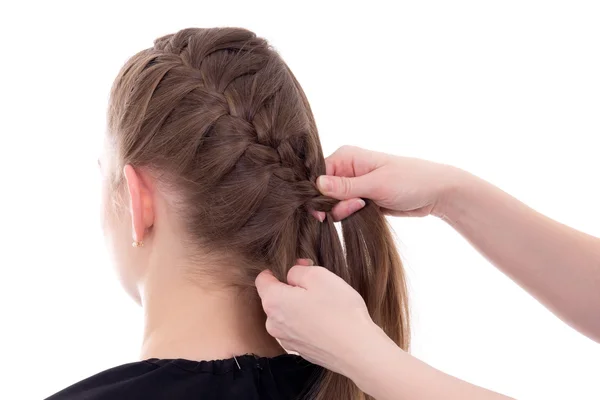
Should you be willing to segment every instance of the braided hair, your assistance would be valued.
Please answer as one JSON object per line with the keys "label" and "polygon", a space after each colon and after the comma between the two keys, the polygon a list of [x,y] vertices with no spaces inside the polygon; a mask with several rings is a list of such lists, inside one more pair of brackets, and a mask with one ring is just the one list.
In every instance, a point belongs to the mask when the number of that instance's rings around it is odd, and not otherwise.
{"label": "braided hair", "polygon": [[[127,164],[152,170],[161,181],[179,195],[174,207],[180,215],[187,232],[190,245],[235,260],[236,270],[222,271],[231,285],[253,288],[254,279],[262,269],[269,268],[282,281],[297,258],[308,258],[341,276],[363,296],[373,320],[404,349],[408,348],[409,336],[406,288],[401,262],[389,228],[380,209],[368,200],[365,207],[342,223],[344,247],[330,214],[322,224],[309,214],[311,210],[329,212],[338,201],[320,194],[315,183],[318,176],[325,173],[325,163],[314,118],[304,92],[285,63],[266,41],[248,30],[236,28],[189,29],[156,39],[153,47],[137,53],[123,66],[112,88],[108,114],[108,132],[120,166]],[[310,395],[317,399],[360,399],[366,396],[348,379],[327,370]],[[114,185],[122,184],[122,177],[115,173]]]}

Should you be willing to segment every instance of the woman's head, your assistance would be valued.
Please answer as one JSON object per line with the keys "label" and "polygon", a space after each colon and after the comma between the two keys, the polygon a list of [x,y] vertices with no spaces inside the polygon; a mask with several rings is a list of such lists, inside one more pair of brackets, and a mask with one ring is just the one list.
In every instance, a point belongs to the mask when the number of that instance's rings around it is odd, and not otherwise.
{"label": "woman's head", "polygon": [[[117,77],[112,91],[109,109],[108,144],[113,160],[109,161],[114,178],[110,183],[116,193],[126,194],[128,181],[122,172],[125,165],[131,165],[152,190],[163,195],[171,223],[177,219],[178,234],[191,256],[223,258],[221,264],[243,264],[247,267],[221,272],[227,282],[250,286],[257,273],[267,267],[284,276],[284,266],[293,265],[295,258],[301,256],[316,259],[315,251],[318,223],[307,210],[331,207],[332,202],[320,196],[314,183],[317,176],[325,172],[323,157],[311,112],[300,87],[287,67],[266,41],[243,29],[187,29],[155,40],[155,46],[139,53],[129,60]],[[124,247],[126,239],[120,236],[115,246],[123,258],[136,250]],[[144,237],[147,247],[153,245],[153,221],[145,215],[148,230]],[[132,267],[128,258],[122,265],[119,269]],[[136,277],[129,271],[124,271],[127,280]]]}
{"label": "woman's head", "polygon": [[[125,288],[135,297],[155,258],[177,248],[187,259],[185,273],[200,284],[205,280],[226,285],[252,288],[256,274],[268,267],[282,280],[297,258],[309,258],[340,275],[363,295],[374,320],[394,339],[405,347],[408,343],[406,296],[400,262],[388,228],[379,209],[372,203],[343,223],[345,253],[330,215],[323,224],[310,215],[310,210],[329,212],[336,201],[320,195],[315,184],[316,178],[325,172],[325,164],[314,120],[304,93],[288,67],[266,41],[243,29],[225,28],[221,29],[188,29],[157,39],[154,46],[133,56],[120,71],[112,89],[108,117],[107,150],[104,155],[106,230]],[[323,378],[321,394],[356,390],[348,381],[333,375]],[[131,248],[131,240],[144,240],[144,248]]]}

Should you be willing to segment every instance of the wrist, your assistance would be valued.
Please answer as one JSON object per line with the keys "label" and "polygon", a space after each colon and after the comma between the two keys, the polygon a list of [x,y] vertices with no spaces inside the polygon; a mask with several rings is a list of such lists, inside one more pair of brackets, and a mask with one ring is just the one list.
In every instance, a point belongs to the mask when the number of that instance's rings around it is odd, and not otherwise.
{"label": "wrist", "polygon": [[431,214],[447,222],[455,221],[459,218],[459,214],[465,209],[465,204],[468,200],[468,196],[465,196],[471,189],[474,185],[477,185],[478,178],[464,170],[451,166],[447,166],[448,170],[444,177],[443,187]]}
{"label": "wrist", "polygon": [[355,332],[352,349],[343,360],[343,364],[341,367],[341,373],[352,380],[362,391],[369,393],[371,384],[374,380],[373,374],[376,376],[382,364],[387,357],[393,356],[396,352],[405,353],[385,333],[378,325],[371,321],[370,324],[359,330],[355,330]]}
{"label": "wrist", "polygon": [[379,339],[376,330],[378,327],[370,318],[369,320],[352,329],[352,334],[347,336],[349,340],[347,345],[341,353],[339,369],[341,374],[353,380],[361,363],[365,353],[368,352],[367,348],[369,343]]}

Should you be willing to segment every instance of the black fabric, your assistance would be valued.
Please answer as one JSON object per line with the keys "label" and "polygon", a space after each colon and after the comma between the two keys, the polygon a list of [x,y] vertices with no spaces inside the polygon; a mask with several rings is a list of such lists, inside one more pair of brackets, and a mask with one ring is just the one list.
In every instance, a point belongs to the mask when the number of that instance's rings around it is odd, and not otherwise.
{"label": "black fabric", "polygon": [[259,400],[301,399],[312,386],[321,374],[322,368],[308,362],[298,356],[286,354],[272,358],[263,358],[250,355],[246,355],[224,360],[204,361],[153,359],[122,365],[102,372],[73,385],[51,396],[45,400],[106,400],[110,399],[147,400],[169,399],[174,400],[228,400],[232,399]]}

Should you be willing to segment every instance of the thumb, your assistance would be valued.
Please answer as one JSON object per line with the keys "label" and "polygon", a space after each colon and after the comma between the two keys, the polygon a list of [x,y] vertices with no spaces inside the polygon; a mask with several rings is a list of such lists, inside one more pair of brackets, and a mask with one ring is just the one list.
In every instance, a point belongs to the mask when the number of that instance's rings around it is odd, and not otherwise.
{"label": "thumb", "polygon": [[289,286],[284,283],[280,282],[273,274],[270,270],[263,270],[257,277],[255,281],[255,285],[259,296],[263,299],[271,292],[278,290],[284,290]]}
{"label": "thumb", "polygon": [[369,198],[372,187],[373,178],[367,175],[369,174],[356,177],[320,176],[317,180],[317,187],[322,194],[341,200],[360,197]]}

